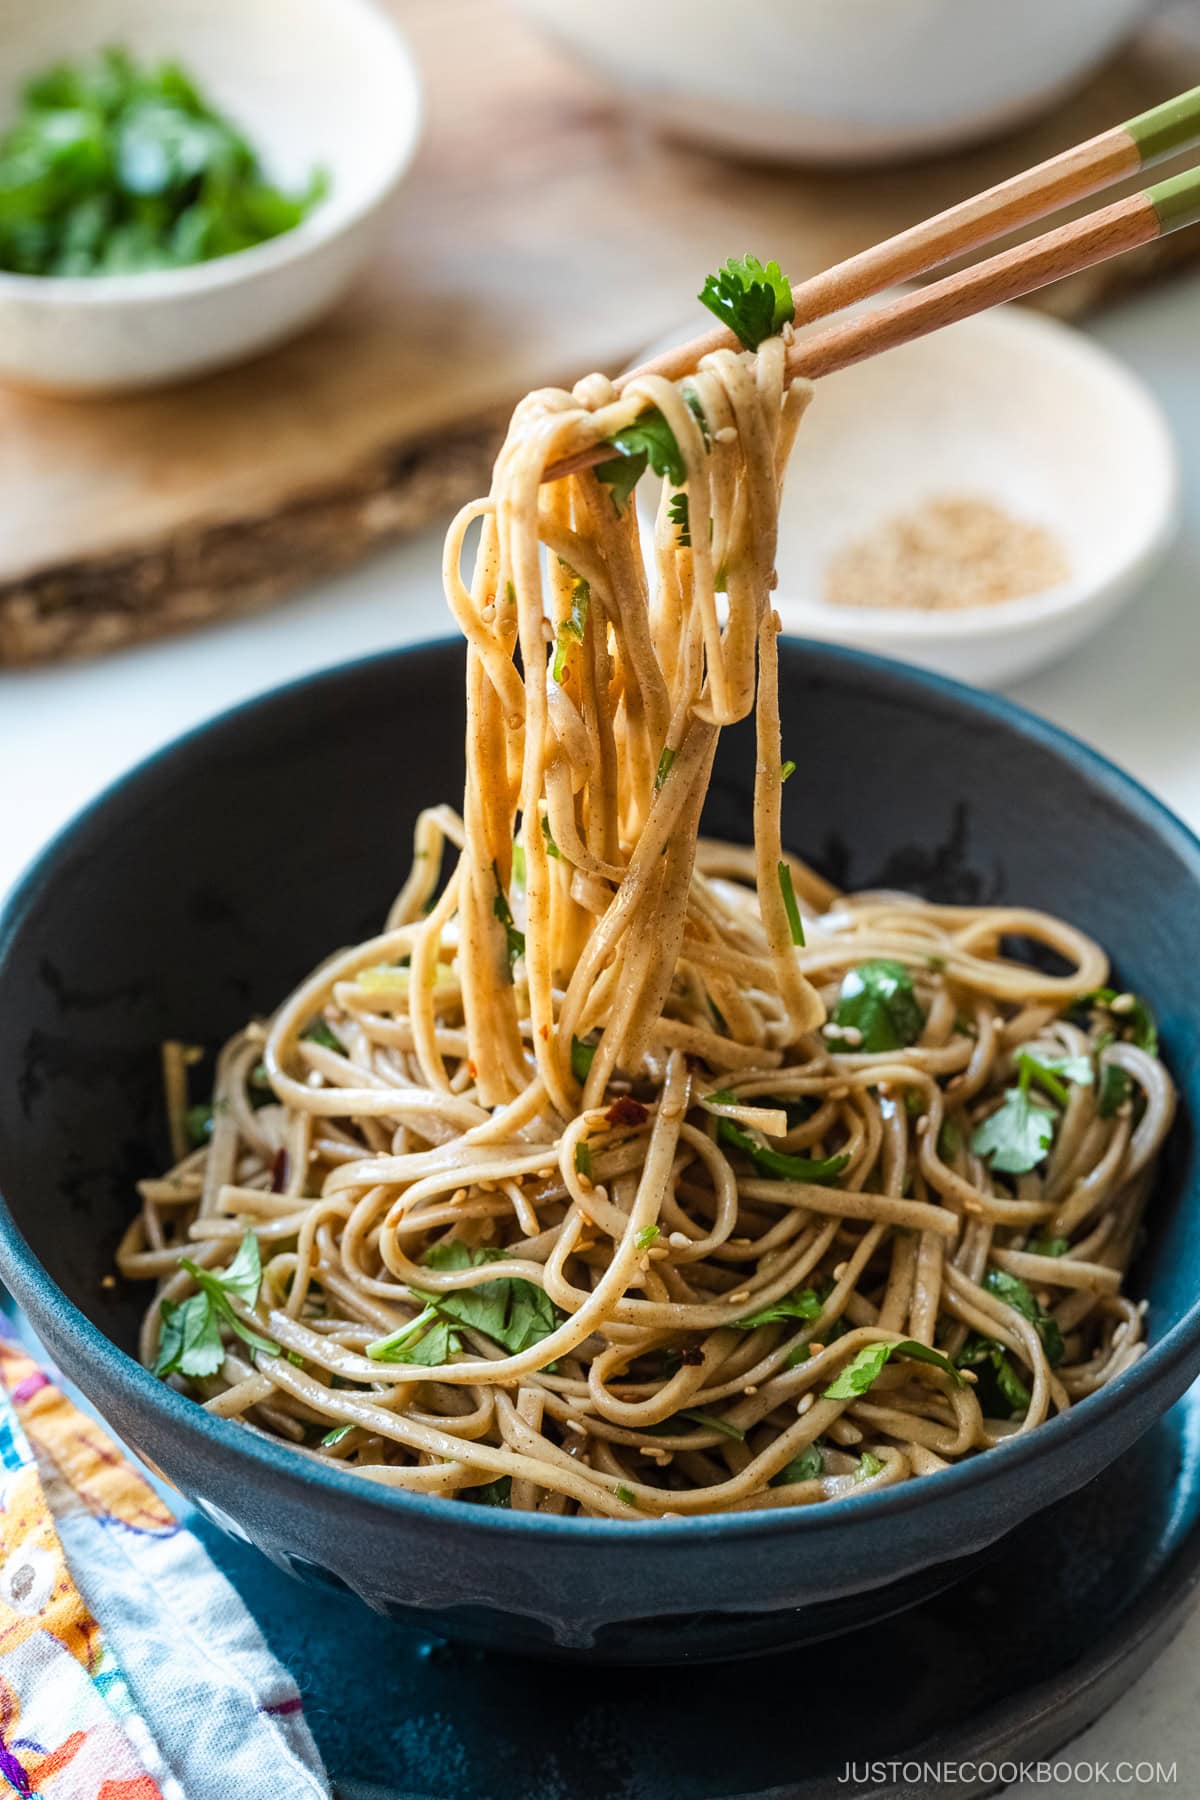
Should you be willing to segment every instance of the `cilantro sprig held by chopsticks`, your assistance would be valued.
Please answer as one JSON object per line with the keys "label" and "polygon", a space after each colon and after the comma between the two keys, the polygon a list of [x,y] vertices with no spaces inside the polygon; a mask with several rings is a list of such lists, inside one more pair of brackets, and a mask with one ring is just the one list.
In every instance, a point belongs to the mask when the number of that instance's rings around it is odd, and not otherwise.
{"label": "cilantro sprig held by chopsticks", "polygon": [[753,351],[766,339],[778,334],[784,325],[795,320],[795,308],[790,284],[774,260],[765,265],[748,253],[745,257],[729,259],[717,273],[707,277],[698,298],[705,307],[737,336],[746,349]]}
{"label": "cilantro sprig held by chopsticks", "polygon": [[237,1298],[249,1309],[256,1304],[261,1284],[261,1263],[258,1242],[254,1232],[247,1232],[232,1263],[224,1270],[207,1270],[185,1256],[180,1264],[197,1283],[198,1291],[180,1304],[163,1299],[160,1309],[161,1324],[159,1354],[154,1373],[161,1378],[174,1374],[199,1378],[217,1373],[225,1358],[221,1329],[224,1324],[252,1348],[271,1355],[280,1355],[280,1345],[246,1322],[232,1307],[231,1298]]}

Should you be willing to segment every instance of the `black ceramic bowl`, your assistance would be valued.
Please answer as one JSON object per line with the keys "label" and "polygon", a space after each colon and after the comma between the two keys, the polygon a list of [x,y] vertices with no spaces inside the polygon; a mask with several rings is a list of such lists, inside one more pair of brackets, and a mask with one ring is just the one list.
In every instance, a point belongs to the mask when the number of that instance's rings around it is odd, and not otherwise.
{"label": "black ceramic bowl", "polygon": [[[1122,981],[1150,998],[1183,1099],[1134,1286],[1150,1295],[1149,1353],[1116,1383],[1032,1435],[924,1481],[801,1511],[643,1524],[512,1515],[384,1490],[309,1464],[160,1385],[129,1355],[145,1293],[102,1287],[140,1175],[165,1165],[158,1045],[166,1035],[215,1044],[252,1012],[270,1010],[324,953],[375,930],[408,867],[411,825],[421,805],[460,796],[463,771],[462,648],[444,643],[380,657],[284,688],[189,735],[108,791],[50,847],[9,902],[0,933],[0,1271],[55,1356],[124,1437],[210,1515],[301,1576],[348,1587],[377,1609],[424,1612],[431,1628],[498,1646],[637,1661],[732,1655],[853,1626],[948,1582],[1021,1520],[1079,1488],[1143,1433],[1200,1369],[1200,1178],[1189,1120],[1200,1117],[1200,844],[1152,798],[1089,750],[1006,703],[870,657],[786,641],[781,647],[785,749],[798,771],[785,790],[785,841],[844,886],[901,886],[952,902],[1019,900],[1063,914],[1111,948]],[[704,826],[714,834],[743,839],[749,827],[755,745],[749,724],[724,734]]]}

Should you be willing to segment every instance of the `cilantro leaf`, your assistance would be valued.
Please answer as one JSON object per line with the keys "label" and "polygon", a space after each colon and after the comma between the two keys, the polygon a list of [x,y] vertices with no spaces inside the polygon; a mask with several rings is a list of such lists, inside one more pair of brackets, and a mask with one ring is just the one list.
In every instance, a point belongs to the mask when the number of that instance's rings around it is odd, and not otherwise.
{"label": "cilantro leaf", "polygon": [[184,1115],[185,1134],[191,1148],[200,1148],[211,1138],[214,1119],[214,1108],[211,1102],[194,1104],[188,1107]]}
{"label": "cilantro leaf", "polygon": [[547,815],[542,814],[540,822],[547,855],[552,858],[561,859],[561,853],[553,837]]}
{"label": "cilantro leaf", "polygon": [[[848,971],[843,979],[831,1022],[836,1028],[857,1030],[862,1040],[852,1046],[855,1051],[885,1053],[903,1048],[916,1042],[924,1028],[925,1016],[916,998],[910,974],[902,963],[890,958],[868,960]],[[831,1030],[826,1034],[830,1048],[836,1051],[839,1045]]]}
{"label": "cilantro leaf", "polygon": [[675,750],[668,747],[664,747],[657,766],[655,782],[655,792],[660,791],[669,775],[677,754]]}
{"label": "cilantro leaf", "polygon": [[677,541],[681,547],[690,547],[692,542],[690,530],[689,500],[687,492],[681,491],[672,496],[668,510],[668,520],[677,527]]}
{"label": "cilantro leaf", "polygon": [[639,1253],[643,1252],[649,1249],[661,1235],[661,1228],[656,1224],[650,1224],[640,1229],[635,1236],[635,1246]]}
{"label": "cilantro leaf", "polygon": [[975,1392],[985,1416],[1018,1416],[1027,1411],[1032,1397],[1011,1359],[1000,1344],[979,1334],[974,1334],[966,1340],[956,1360],[960,1368],[973,1368],[980,1372]]}
{"label": "cilantro leaf", "polygon": [[1157,1026],[1153,1013],[1147,1002],[1137,995],[1105,987],[1094,991],[1072,1005],[1072,1009],[1102,1008],[1110,1014],[1116,1027],[1122,1030],[1134,1045],[1152,1055],[1157,1055],[1159,1046]]}
{"label": "cilantro leaf", "polygon": [[855,1472],[854,1479],[856,1484],[864,1481],[882,1472],[885,1463],[869,1451],[863,1453],[860,1459],[858,1468]]}
{"label": "cilantro leaf", "polygon": [[225,1354],[217,1319],[205,1293],[199,1291],[180,1304],[163,1299],[160,1309],[161,1325],[159,1353],[153,1373],[160,1378],[176,1373],[188,1376],[206,1376],[216,1373],[223,1363]]}
{"label": "cilantro leaf", "polygon": [[813,1322],[820,1317],[824,1301],[810,1288],[795,1290],[757,1312],[733,1322],[738,1329],[747,1330],[795,1318]]}
{"label": "cilantro leaf", "polygon": [[511,1496],[512,1476],[504,1475],[469,1491],[469,1498],[472,1503],[508,1509],[511,1505]]}
{"label": "cilantro leaf", "polygon": [[824,1456],[817,1442],[807,1445],[799,1456],[793,1459],[769,1481],[769,1486],[776,1487],[819,1478],[824,1472]]}
{"label": "cilantro leaf", "polygon": [[1001,1106],[974,1129],[970,1141],[972,1152],[987,1159],[992,1170],[1008,1173],[1022,1173],[1030,1171],[1043,1161],[1052,1143],[1054,1132],[1054,1115],[1048,1108],[1032,1101],[1028,1091],[1028,1072],[1024,1071],[1019,1086],[1006,1090]]}
{"label": "cilantro leaf", "polygon": [[[519,1277],[501,1277],[472,1287],[435,1293],[413,1288],[414,1295],[447,1319],[484,1334],[515,1355],[542,1341],[561,1325],[563,1316],[541,1287]],[[424,1258],[426,1265],[440,1271],[462,1270],[505,1259],[505,1252],[492,1248],[472,1248],[459,1240],[434,1246]]]}
{"label": "cilantro leaf", "polygon": [[805,940],[802,921],[795,894],[791,870],[786,861],[780,860],[777,864],[777,873],[792,942],[794,946],[805,947]]}
{"label": "cilantro leaf", "polygon": [[420,1314],[390,1335],[367,1345],[366,1354],[372,1360],[429,1367],[440,1366],[449,1362],[453,1353],[461,1349],[461,1341],[447,1320],[439,1318],[436,1306],[427,1303]]}
{"label": "cilantro leaf", "polygon": [[951,1375],[956,1385],[962,1385],[962,1378],[949,1358],[925,1345],[911,1340],[890,1341],[866,1345],[839,1373],[835,1379],[823,1392],[824,1398],[845,1399],[860,1397],[869,1390],[891,1357],[898,1354],[935,1365]]}
{"label": "cilantro leaf", "polygon": [[588,1042],[573,1036],[571,1043],[570,1060],[572,1073],[581,1086],[585,1084],[595,1057],[598,1046],[594,1043]]}
{"label": "cilantro leaf", "polygon": [[1112,1117],[1130,1097],[1132,1090],[1132,1079],[1126,1070],[1112,1060],[1106,1060],[1101,1066],[1097,1105],[1098,1114],[1104,1118]]}
{"label": "cilantro leaf", "polygon": [[1041,1307],[1026,1282],[1006,1271],[993,1267],[988,1269],[984,1283],[985,1289],[1034,1324],[1040,1337],[1049,1363],[1053,1366],[1062,1360],[1064,1346],[1061,1331],[1055,1319]]}
{"label": "cilantro leaf", "polygon": [[523,933],[516,928],[508,898],[502,887],[497,863],[493,861],[492,867],[496,890],[496,895],[493,901],[493,913],[503,927],[505,934],[507,954],[510,967],[525,953],[525,938]]}
{"label": "cilantro leaf", "polygon": [[781,784],[785,783],[795,771],[797,765],[794,760],[789,759],[783,762],[780,769],[780,780]]}
{"label": "cilantro leaf", "polygon": [[556,631],[552,675],[556,682],[561,683],[565,672],[566,660],[571,644],[583,645],[590,602],[590,587],[586,581],[578,580],[573,588],[570,613],[567,618],[560,622]]}
{"label": "cilantro leaf", "polygon": [[184,1256],[179,1265],[190,1274],[200,1290],[181,1303],[162,1302],[160,1352],[154,1373],[162,1378],[175,1372],[190,1377],[214,1374],[224,1360],[220,1326],[227,1325],[250,1346],[271,1355],[280,1355],[280,1346],[248,1324],[232,1309],[230,1294],[252,1307],[257,1300],[261,1282],[261,1259],[255,1233],[247,1231],[228,1269],[211,1271]]}
{"label": "cilantro leaf", "polygon": [[618,455],[597,465],[594,472],[600,481],[609,486],[617,512],[622,513],[635,486],[648,466],[678,487],[686,482],[686,466],[670,426],[658,407],[650,407],[609,441]]}
{"label": "cilantro leaf", "polygon": [[1029,1241],[1025,1248],[1027,1253],[1058,1258],[1066,1254],[1069,1249],[1069,1240],[1064,1237],[1048,1237],[1039,1235]]}
{"label": "cilantro leaf", "polygon": [[683,1410],[676,1416],[702,1427],[716,1432],[737,1441],[745,1441],[745,1432],[722,1417],[699,1410]]}
{"label": "cilantro leaf", "polygon": [[794,320],[795,310],[790,285],[774,260],[765,266],[755,257],[748,254],[741,258],[729,259],[715,275],[708,276],[698,297],[703,305],[737,336],[746,349],[754,352],[765,339],[778,334],[784,324]]}
{"label": "cilantro leaf", "polygon": [[345,1047],[323,1018],[318,1017],[311,1022],[301,1034],[302,1038],[344,1055],[346,1054]]}
{"label": "cilantro leaf", "polygon": [[759,1172],[771,1178],[806,1182],[821,1185],[828,1185],[849,1163],[849,1155],[844,1153],[821,1159],[813,1159],[774,1150],[761,1145],[745,1131],[730,1119],[722,1117],[718,1120],[717,1133],[718,1141],[741,1151],[750,1158]]}

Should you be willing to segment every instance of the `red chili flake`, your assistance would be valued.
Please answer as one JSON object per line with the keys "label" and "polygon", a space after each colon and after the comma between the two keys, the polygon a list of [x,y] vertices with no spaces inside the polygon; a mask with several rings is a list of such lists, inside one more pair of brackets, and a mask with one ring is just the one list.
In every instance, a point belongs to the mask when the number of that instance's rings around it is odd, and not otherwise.
{"label": "red chili flake", "polygon": [[271,1174],[271,1192],[281,1192],[285,1189],[288,1177],[288,1155],[285,1148],[280,1148],[276,1153],[272,1163]]}
{"label": "red chili flake", "polygon": [[697,1347],[691,1347],[683,1351],[681,1355],[681,1363],[688,1366],[701,1366],[704,1360],[703,1351]]}
{"label": "red chili flake", "polygon": [[543,1024],[539,1029],[539,1034],[543,1040],[548,1040],[549,1036],[549,1025]]}
{"label": "red chili flake", "polygon": [[644,1123],[648,1116],[647,1108],[640,1102],[627,1095],[621,1095],[614,1102],[605,1115],[606,1121],[612,1126],[635,1126]]}
{"label": "red chili flake", "polygon": [[468,1060],[468,1074],[472,1080],[477,1079],[477,1068],[474,1060]]}

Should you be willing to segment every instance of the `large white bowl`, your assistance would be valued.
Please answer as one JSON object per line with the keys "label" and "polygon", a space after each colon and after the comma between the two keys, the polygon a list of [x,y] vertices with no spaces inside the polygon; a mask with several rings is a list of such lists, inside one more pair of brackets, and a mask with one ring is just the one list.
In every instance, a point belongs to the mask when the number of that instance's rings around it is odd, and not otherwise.
{"label": "large white bowl", "polygon": [[926,153],[1000,131],[1039,111],[1086,74],[1123,40],[1146,9],[1146,0],[757,0],[741,4],[715,0],[516,0],[522,11],[626,91],[650,121],[665,130],[756,156],[847,163]]}
{"label": "large white bowl", "polygon": [[316,165],[329,171],[330,194],[297,229],[235,255],[179,270],[87,278],[34,277],[0,272],[0,379],[63,393],[113,392],[179,380],[243,358],[289,336],[322,312],[340,295],[374,247],[386,208],[412,157],[419,131],[419,88],[414,64],[400,33],[368,0],[0,0],[0,121],[7,122],[17,109],[22,82],[51,64],[119,44],[141,59],[177,58],[214,102],[242,126],[273,179],[301,187]]}

